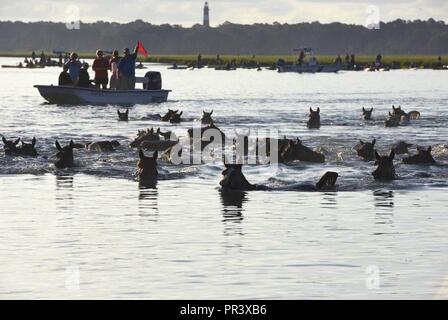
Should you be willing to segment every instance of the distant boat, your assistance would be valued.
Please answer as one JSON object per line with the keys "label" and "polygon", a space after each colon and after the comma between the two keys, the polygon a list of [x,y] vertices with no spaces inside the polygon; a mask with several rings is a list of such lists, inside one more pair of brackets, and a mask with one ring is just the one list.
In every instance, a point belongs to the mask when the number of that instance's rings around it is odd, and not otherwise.
{"label": "distant boat", "polygon": [[308,73],[320,73],[324,72],[331,73],[335,73],[341,70],[345,70],[346,66],[345,65],[335,64],[324,65],[320,64],[314,65],[288,65],[284,64],[286,65],[279,65],[278,67],[278,71],[282,73],[285,72]]}
{"label": "distant boat", "polygon": [[18,65],[2,65],[2,68],[11,68],[28,69],[36,69],[43,68],[46,66],[42,66],[38,64],[32,66]]}
{"label": "distant boat", "polygon": [[147,69],[146,65],[145,67],[142,63],[139,64],[134,67],[137,69]]}
{"label": "distant boat", "polygon": [[188,66],[184,65],[178,65],[174,64],[174,65],[167,68],[167,69],[174,70],[185,70],[189,68]]}
{"label": "distant boat", "polygon": [[320,73],[322,72],[335,73],[339,71],[348,69],[348,66],[345,64],[336,63],[330,64],[319,64],[313,52],[314,50],[311,48],[304,48],[300,49],[294,49],[295,52],[305,53],[306,52],[310,57],[306,64],[303,60],[304,56],[298,56],[298,59],[302,59],[302,64],[291,64],[293,65],[286,64],[284,60],[280,60],[277,62],[278,72],[282,73],[285,72],[308,73]]}

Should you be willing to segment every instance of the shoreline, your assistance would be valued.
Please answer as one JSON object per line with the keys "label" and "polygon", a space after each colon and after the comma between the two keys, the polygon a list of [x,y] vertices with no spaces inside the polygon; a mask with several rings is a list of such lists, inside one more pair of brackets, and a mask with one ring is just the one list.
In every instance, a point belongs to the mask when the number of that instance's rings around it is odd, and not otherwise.
{"label": "shoreline", "polygon": [[[269,67],[275,64],[279,59],[283,59],[287,64],[291,64],[295,62],[297,58],[291,55],[220,55],[220,60],[222,65],[234,62],[237,67],[254,67],[258,65],[262,67]],[[383,55],[383,64],[395,69],[408,68],[412,65],[418,68],[434,68],[437,64],[438,55]],[[161,54],[159,55],[151,55],[148,57],[139,56],[138,61],[154,63],[185,65],[192,65],[196,64],[198,55],[181,55]],[[376,55],[361,55],[356,57],[356,63],[359,65],[367,65],[372,64],[375,60]],[[21,58],[30,57],[31,52],[0,52],[0,57]],[[217,55],[202,55],[202,63],[205,65],[216,65]],[[316,55],[317,60],[322,64],[331,64],[337,56],[323,55]],[[96,55],[92,52],[80,52],[78,56],[82,59],[93,59]],[[46,56],[55,59],[59,55],[49,52],[44,52]],[[442,65],[448,64],[448,56],[442,56]],[[341,59],[345,59],[345,55],[341,55]],[[39,58],[40,52],[36,52],[36,54]]]}

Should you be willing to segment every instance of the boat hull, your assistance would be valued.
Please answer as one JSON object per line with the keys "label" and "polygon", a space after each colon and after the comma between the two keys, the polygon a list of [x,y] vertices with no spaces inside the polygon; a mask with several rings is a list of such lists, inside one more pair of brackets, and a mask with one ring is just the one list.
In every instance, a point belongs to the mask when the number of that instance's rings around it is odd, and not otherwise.
{"label": "boat hull", "polygon": [[109,104],[122,105],[128,105],[154,103],[167,102],[168,95],[171,90],[145,90],[141,89],[129,90],[103,90],[88,88],[84,88],[68,86],[50,86],[36,85],[36,87],[43,98],[52,104],[91,105],[105,105]]}
{"label": "boat hull", "polygon": [[314,66],[306,65],[281,65],[278,67],[278,71],[282,73],[285,72],[308,73],[321,73],[319,72],[326,73],[324,72],[333,73],[338,72],[338,71],[347,69],[345,65],[334,64],[331,64],[327,65],[312,65]]}

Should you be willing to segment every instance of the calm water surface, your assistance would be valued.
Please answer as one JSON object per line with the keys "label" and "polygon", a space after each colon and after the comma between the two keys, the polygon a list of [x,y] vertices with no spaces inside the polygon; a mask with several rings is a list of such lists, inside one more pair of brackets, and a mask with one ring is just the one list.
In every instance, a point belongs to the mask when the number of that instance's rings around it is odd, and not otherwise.
{"label": "calm water surface", "polygon": [[[199,298],[269,298],[273,299],[320,298],[448,298],[448,216],[447,212],[448,138],[448,72],[439,71],[343,72],[336,74],[301,75],[249,70],[228,72],[203,69],[191,71],[167,70],[165,66],[151,65],[150,69],[162,71],[164,87],[173,90],[167,103],[135,106],[130,109],[130,122],[117,122],[116,106],[67,107],[46,104],[32,85],[56,83],[59,68],[36,70],[0,69],[0,134],[12,138],[20,136],[26,141],[36,135],[39,157],[33,159],[0,155],[0,298],[129,298],[136,299]],[[223,194],[217,190],[223,163],[175,166],[159,161],[160,180],[155,189],[139,189],[133,177],[138,153],[127,146],[140,128],[155,127],[172,130],[180,137],[199,119],[203,110],[214,110],[215,123],[230,136],[252,129],[278,129],[281,135],[301,138],[305,144],[326,153],[327,163],[319,165],[297,163],[271,168],[264,166],[246,166],[243,171],[251,182],[280,186],[306,181],[314,182],[327,170],[339,171],[338,192],[324,193],[278,191]],[[377,183],[372,180],[373,163],[359,161],[352,149],[359,139],[370,140],[375,138],[380,152],[387,152],[393,143],[402,140],[424,146],[432,145],[438,165],[430,167],[401,165],[399,156],[395,161],[400,180],[389,183]],[[71,139],[81,143],[101,139],[118,139],[121,145],[116,152],[104,154],[75,150],[76,167],[68,170],[54,170],[55,138],[65,144]],[[422,118],[408,126],[391,129],[384,128],[383,121],[392,104],[400,104],[406,110],[420,110]],[[169,109],[183,109],[185,121],[178,125],[163,124],[154,116]],[[309,106],[321,108],[322,129],[309,131],[305,125]],[[360,111],[362,106],[374,108],[374,122],[363,123]],[[15,64],[18,59],[0,58],[0,64]]]}

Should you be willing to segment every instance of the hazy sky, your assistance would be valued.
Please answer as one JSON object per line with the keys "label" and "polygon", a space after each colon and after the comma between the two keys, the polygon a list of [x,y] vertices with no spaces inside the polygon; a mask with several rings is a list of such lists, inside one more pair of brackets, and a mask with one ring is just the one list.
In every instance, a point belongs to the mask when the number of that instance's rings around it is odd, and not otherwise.
{"label": "hazy sky", "polygon": [[[337,21],[347,23],[363,24],[378,17],[382,21],[389,21],[399,18],[406,19],[427,19],[431,17],[437,20],[448,21],[448,0],[394,0],[390,1],[382,0],[362,1],[348,0],[232,0],[209,0],[210,7],[211,25],[216,26],[226,21],[249,24],[259,22],[271,23],[275,21],[283,23],[293,23],[315,21],[319,21],[323,23]],[[78,13],[81,21],[90,22],[100,20],[122,22],[127,22],[139,19],[156,24],[168,23],[188,26],[202,22],[202,14],[203,0],[78,0],[74,1],[60,0],[0,0],[0,20],[43,21],[72,21],[68,18]]]}

